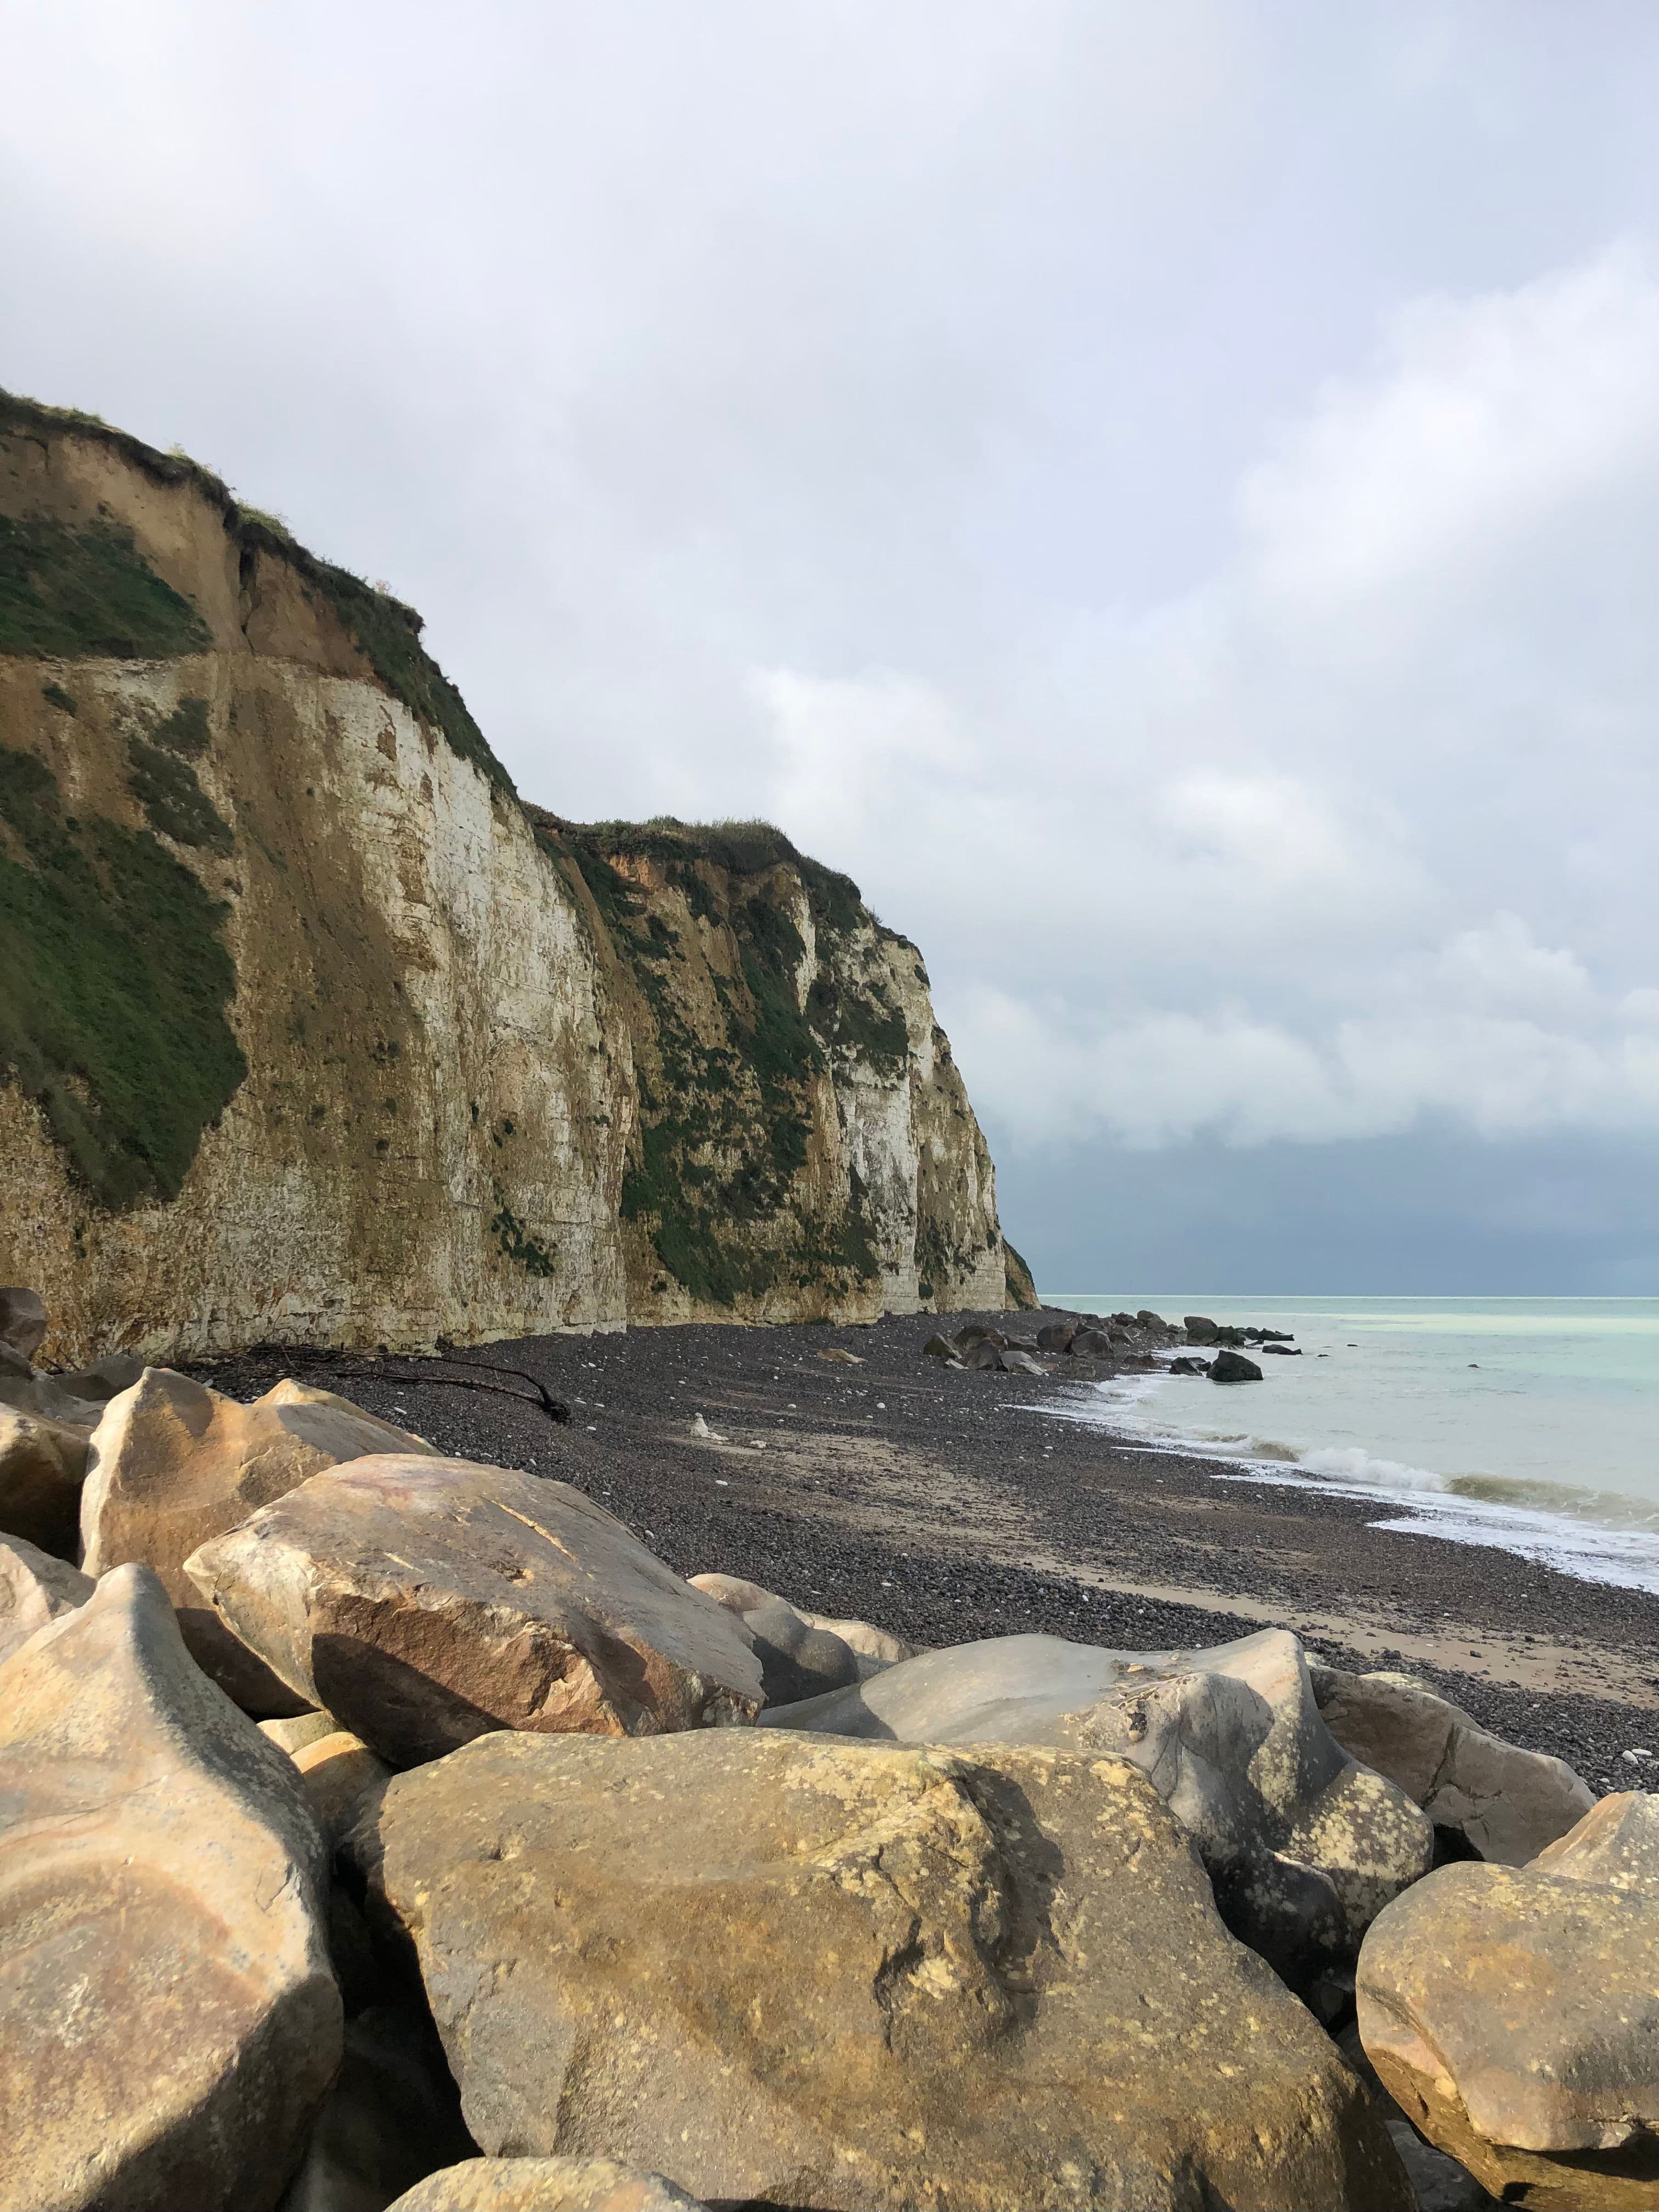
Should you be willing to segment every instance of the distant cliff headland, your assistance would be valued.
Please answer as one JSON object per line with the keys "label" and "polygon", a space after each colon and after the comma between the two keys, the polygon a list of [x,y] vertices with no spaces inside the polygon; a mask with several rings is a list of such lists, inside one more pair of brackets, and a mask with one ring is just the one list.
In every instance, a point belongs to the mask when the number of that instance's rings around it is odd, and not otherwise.
{"label": "distant cliff headland", "polygon": [[933,1008],[921,956],[869,913],[854,885],[765,825],[574,824],[520,799],[455,688],[423,649],[414,611],[307,550],[202,468],[86,417],[0,396],[0,1279],[37,1285],[56,1320],[49,1357],[82,1360],[117,1346],[181,1357],[274,1340],[392,1346],[686,1318],[838,1319],[1024,1303],[1030,1278],[1000,1236],[991,1160]]}

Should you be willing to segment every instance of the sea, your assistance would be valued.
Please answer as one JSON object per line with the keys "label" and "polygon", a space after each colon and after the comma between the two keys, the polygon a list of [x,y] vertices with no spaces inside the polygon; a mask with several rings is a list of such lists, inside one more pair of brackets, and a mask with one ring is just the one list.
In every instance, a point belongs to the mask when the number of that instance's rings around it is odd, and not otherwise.
{"label": "sea", "polygon": [[1188,1314],[1291,1332],[1301,1358],[1262,1356],[1263,1382],[1226,1387],[1160,1372],[1075,1386],[1048,1409],[1149,1448],[1212,1458],[1217,1480],[1300,1485],[1374,1504],[1376,1526],[1510,1552],[1588,1580],[1659,1592],[1659,1298],[1427,1298],[1042,1292],[1045,1304],[1091,1314],[1150,1309],[1176,1322]]}

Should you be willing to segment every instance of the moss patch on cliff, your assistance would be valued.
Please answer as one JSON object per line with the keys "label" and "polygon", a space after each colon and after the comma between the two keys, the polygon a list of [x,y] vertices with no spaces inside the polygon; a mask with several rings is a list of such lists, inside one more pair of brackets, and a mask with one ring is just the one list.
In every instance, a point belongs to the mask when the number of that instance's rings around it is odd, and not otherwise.
{"label": "moss patch on cliff", "polygon": [[101,521],[78,530],[45,516],[0,517],[0,653],[39,658],[164,659],[202,652],[212,642],[208,627],[192,605],[163,581],[140,554],[129,531]]}
{"label": "moss patch on cliff", "polygon": [[0,840],[0,928],[8,954],[0,975],[0,1063],[41,1106],[52,1134],[92,1197],[112,1209],[177,1194],[206,1127],[218,1116],[247,1071],[225,1014],[235,986],[234,965],[222,938],[226,909],[150,836],[96,816],[81,822],[65,813],[52,772],[32,754],[7,747],[0,756],[0,817],[10,835]]}

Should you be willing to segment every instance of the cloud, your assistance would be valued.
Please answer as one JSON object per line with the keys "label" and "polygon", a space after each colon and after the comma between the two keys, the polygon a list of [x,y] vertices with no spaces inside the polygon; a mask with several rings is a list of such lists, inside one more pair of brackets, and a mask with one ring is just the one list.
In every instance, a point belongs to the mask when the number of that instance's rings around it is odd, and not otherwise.
{"label": "cloud", "polygon": [[1650,1126],[1659,943],[1651,884],[1659,670],[1650,602],[1659,558],[1659,146],[1650,120],[1659,18],[1620,6],[1590,40],[1571,12],[1413,0],[1387,11],[1069,0],[783,10],[751,0],[556,10],[479,0],[462,35],[432,0],[283,11],[24,0],[10,43],[17,82],[76,88],[72,133],[52,99],[13,101],[0,127],[5,380],[194,451],[327,555],[394,582],[526,793],[569,816],[773,814],[924,947],[944,1022],[1004,1158],[1054,1149],[1297,1145],[1544,1143]]}
{"label": "cloud", "polygon": [[[830,845],[926,944],[974,1092],[1018,1143],[1340,1142],[1443,1124],[1493,1139],[1560,1131],[1642,1133],[1659,1109],[1646,1012],[1656,963],[1652,917],[1565,860],[1572,825],[1632,856],[1644,833],[1608,801],[1639,792],[1659,681],[1641,658],[1606,660],[1571,617],[1543,636],[1534,611],[1546,586],[1579,604],[1585,529],[1652,514],[1659,434],[1659,285],[1624,246],[1509,291],[1418,303],[1396,316],[1373,374],[1323,391],[1241,483],[1237,541],[1212,574],[1175,601],[1074,623],[1060,675],[954,684],[890,670],[850,678],[774,666],[751,677],[750,695],[769,728],[771,802],[798,838]],[[1628,535],[1614,528],[1591,571],[1614,574]]]}
{"label": "cloud", "polygon": [[1357,610],[1368,623],[1401,594],[1416,605],[1440,606],[1565,511],[1659,464],[1659,289],[1639,246],[1624,241],[1585,264],[1471,299],[1436,297],[1413,301],[1391,320],[1380,374],[1328,384],[1306,418],[1282,435],[1275,453],[1245,473],[1237,501],[1250,584],[1285,621],[1321,621]]}

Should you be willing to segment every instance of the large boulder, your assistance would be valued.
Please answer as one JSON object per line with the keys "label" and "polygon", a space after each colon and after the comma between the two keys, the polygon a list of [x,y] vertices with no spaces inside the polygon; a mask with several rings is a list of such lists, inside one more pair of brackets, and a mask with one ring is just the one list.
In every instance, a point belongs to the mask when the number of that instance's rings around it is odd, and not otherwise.
{"label": "large boulder", "polygon": [[129,1565],[106,1577],[82,1606],[40,1631],[0,1668],[0,2203],[40,2212],[108,2207],[125,2212],[269,2212],[296,2162],[341,2053],[341,2008],[321,1930],[324,1847],[291,1765],[198,1670],[185,1650],[162,1584],[147,1568]]}
{"label": "large boulder", "polygon": [[17,1286],[0,1287],[0,1343],[27,1362],[31,1360],[46,1333],[48,1320],[46,1310],[39,1294],[31,1289]]}
{"label": "large boulder", "polygon": [[742,1620],[680,1579],[602,1508],[569,1485],[460,1460],[386,1455],[358,1460],[313,1480],[194,1553],[186,1565],[193,1582],[232,1630],[306,1705],[323,1707],[395,1766],[434,1759],[493,1729],[636,1735],[752,1718],[763,1698],[762,1670]]}
{"label": "large boulder", "polygon": [[472,2135],[486,2152],[584,2154],[602,2148],[716,2202],[884,2212],[924,2204],[1028,2212],[1169,2212],[1214,2203],[1247,2212],[1410,2203],[1379,2118],[1308,2011],[1222,1925],[1193,1848],[1141,1774],[1118,1759],[1045,1747],[925,1751],[745,1729],[626,1742],[495,1735],[395,1782],[343,1847],[366,1884],[371,1916],[413,1942]]}
{"label": "large boulder", "polygon": [[96,1585],[66,1562],[19,1538],[0,1538],[0,1664],[9,1658],[24,1642],[54,1619],[84,1604]]}
{"label": "large boulder", "polygon": [[93,1434],[81,1504],[82,1565],[94,1577],[126,1561],[143,1562],[159,1573],[179,1612],[185,1642],[200,1665],[247,1711],[269,1717],[295,1711],[293,1692],[204,1606],[183,1565],[189,1553],[319,1472],[369,1454],[429,1452],[426,1443],[332,1394],[286,1378],[251,1405],[239,1402],[171,1370],[151,1368],[109,1402]]}
{"label": "large boulder", "polygon": [[1464,1862],[1443,1867],[1388,1907],[1366,1936],[1357,1973],[1358,2024],[1366,2052],[1389,2090],[1424,2135],[1462,2163],[1502,2202],[1559,2212],[1643,2212],[1659,2203],[1659,1800],[1627,1796],[1606,1799],[1577,1828],[1525,1869]]}
{"label": "large boulder", "polygon": [[1350,1759],[1322,1723],[1299,1644],[1287,1632],[1265,1631],[1232,1644],[1188,1654],[1115,1651],[1038,1635],[993,1639],[928,1653],[842,1692],[762,1716],[773,1727],[909,1743],[1051,1743],[1108,1753],[1142,1769],[1198,1844],[1229,1924],[1300,1987],[1351,1961],[1364,1929],[1385,1903],[1431,1865],[1432,1826],[1397,1787]]}
{"label": "large boulder", "polygon": [[396,2201],[387,2212],[702,2212],[699,2203],[659,2176],[623,2166],[609,2158],[476,2158],[429,2177]]}
{"label": "large boulder", "polygon": [[88,1453],[89,1430],[0,1403],[0,1532],[23,1539],[63,1559],[72,1559],[77,1555],[81,1497]]}
{"label": "large boulder", "polygon": [[1522,1865],[1577,1826],[1596,1802],[1591,1790],[1563,1760],[1510,1744],[1488,1732],[1461,1709],[1401,1674],[1382,1672],[1358,1674],[1316,1664],[1309,1669],[1320,1711],[1333,1735],[1353,1758],[1386,1776],[1422,1807],[1435,1826],[1459,1830],[1484,1860]]}
{"label": "large boulder", "polygon": [[1263,1380],[1262,1371],[1255,1362],[1237,1351],[1224,1348],[1218,1351],[1208,1369],[1209,1378],[1216,1383],[1232,1383]]}

